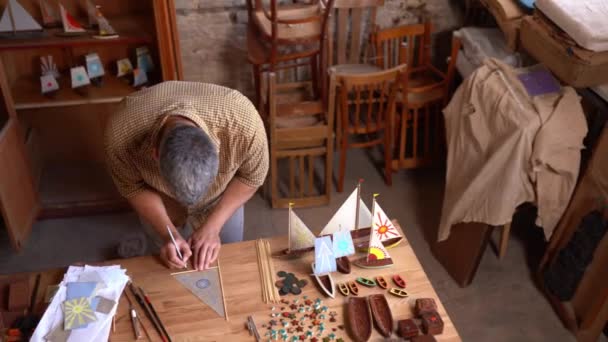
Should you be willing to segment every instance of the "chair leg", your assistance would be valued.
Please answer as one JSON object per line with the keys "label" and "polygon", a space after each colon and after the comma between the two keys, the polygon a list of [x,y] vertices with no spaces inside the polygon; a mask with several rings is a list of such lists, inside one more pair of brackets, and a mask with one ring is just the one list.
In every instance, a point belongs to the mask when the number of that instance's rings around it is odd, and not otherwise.
{"label": "chair leg", "polygon": [[343,134],[343,140],[340,144],[340,152],[339,171],[337,189],[338,192],[342,192],[343,190],[346,162],[346,155],[348,147],[347,144],[346,139],[346,135]]}
{"label": "chair leg", "polygon": [[252,65],[253,69],[253,76],[255,91],[255,106],[257,107],[258,111],[262,110],[261,105],[262,107],[261,100],[261,84],[260,80],[261,74],[261,66],[259,65],[254,65],[256,64]]}
{"label": "chair leg", "polygon": [[310,57],[311,74],[313,91],[314,98],[319,98],[320,92],[319,78],[318,71],[318,65],[317,61],[318,59],[316,54]]}
{"label": "chair leg", "polygon": [[505,224],[502,229],[500,242],[499,251],[499,259],[503,259],[503,258],[506,254],[507,246],[511,228],[511,224],[510,222],[506,224]]}

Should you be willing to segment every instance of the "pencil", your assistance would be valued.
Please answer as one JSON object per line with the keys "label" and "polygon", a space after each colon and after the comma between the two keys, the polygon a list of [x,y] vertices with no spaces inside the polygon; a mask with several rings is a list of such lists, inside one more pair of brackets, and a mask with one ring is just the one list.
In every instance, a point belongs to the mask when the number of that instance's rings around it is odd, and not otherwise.
{"label": "pencil", "polygon": [[156,311],[153,306],[147,295],[143,289],[144,288],[138,287],[142,294],[146,302],[147,303],[152,314],[158,322],[162,331],[167,338],[169,342],[171,342],[172,341],[170,336],[166,330]]}
{"label": "pencil", "polygon": [[[168,231],[170,237],[174,245],[179,258],[183,261],[183,256],[178,246],[170,228],[168,224],[166,227]],[[187,269],[187,265],[184,265],[184,269]]]}

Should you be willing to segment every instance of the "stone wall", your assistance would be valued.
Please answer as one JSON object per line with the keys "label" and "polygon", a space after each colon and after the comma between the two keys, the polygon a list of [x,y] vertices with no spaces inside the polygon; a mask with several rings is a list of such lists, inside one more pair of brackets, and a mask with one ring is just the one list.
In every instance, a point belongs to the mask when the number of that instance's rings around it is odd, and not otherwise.
{"label": "stone wall", "polygon": [[[246,36],[247,12],[245,0],[175,0],[177,15],[177,21],[180,38],[185,78],[187,80],[214,83],[237,89],[248,95],[252,94],[251,68],[246,59]],[[424,18],[429,18],[434,23],[436,32],[443,32],[458,27],[461,21],[461,14],[455,0],[385,0],[385,5],[378,12],[377,23],[382,27],[388,27],[419,22]],[[440,47],[438,51],[443,55],[445,50]]]}

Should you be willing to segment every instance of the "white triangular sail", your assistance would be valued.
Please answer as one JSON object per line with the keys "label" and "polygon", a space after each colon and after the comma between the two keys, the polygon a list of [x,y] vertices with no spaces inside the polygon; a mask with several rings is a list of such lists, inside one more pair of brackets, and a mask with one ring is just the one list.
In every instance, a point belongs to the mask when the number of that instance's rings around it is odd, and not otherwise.
{"label": "white triangular sail", "polygon": [[[355,217],[357,197],[357,193],[358,189],[355,189],[334,215],[327,224],[320,234],[321,235],[329,235],[334,233],[340,229],[353,230],[355,229]],[[357,229],[361,228],[370,227],[372,220],[372,216],[370,211],[363,201],[359,198],[359,221]]]}
{"label": "white triangular sail", "polygon": [[376,201],[374,208],[372,230],[372,234],[377,236],[381,242],[394,238],[398,238],[402,236],[397,229]]}
{"label": "white triangular sail", "polygon": [[9,0],[0,21],[0,32],[37,31],[43,30],[39,23],[35,21],[31,15],[15,0]]}
{"label": "white triangular sail", "polygon": [[113,27],[111,26],[109,22],[103,15],[100,9],[100,6],[97,6],[96,11],[96,22],[98,26],[99,30],[99,36],[104,37],[113,36],[117,36],[117,34]]}
{"label": "white triangular sail", "polygon": [[87,31],[83,28],[81,24],[76,21],[72,15],[68,12],[66,10],[63,5],[59,4],[61,15],[64,31],[64,32],[69,33],[82,33]]}
{"label": "white triangular sail", "polygon": [[[370,235],[369,247],[367,257],[368,260],[375,260],[390,259],[390,255],[387,250],[384,246],[380,239],[379,235],[372,232]],[[373,210],[375,218],[379,212],[383,212],[379,207],[376,202],[374,197]],[[372,230],[376,230],[378,227],[375,225],[381,221],[374,220],[374,222],[372,225]]]}
{"label": "white triangular sail", "polygon": [[47,75],[43,75],[40,77],[41,85],[41,92],[44,94],[54,91],[58,90],[59,88],[58,82],[56,80],[53,76],[52,74],[45,74]]}
{"label": "white triangular sail", "polygon": [[50,26],[55,25],[61,23],[61,18],[55,9],[49,4],[47,0],[39,0],[39,2],[41,10],[43,22],[44,25]]}
{"label": "white triangular sail", "polygon": [[97,16],[97,7],[91,0],[87,0],[86,3],[88,20],[88,24],[92,27],[98,25]]}
{"label": "white triangular sail", "polygon": [[94,78],[101,77],[105,75],[105,71],[101,62],[98,54],[97,53],[93,53],[85,56],[87,70],[89,78]]}
{"label": "white triangular sail", "polygon": [[331,273],[336,271],[337,269],[336,259],[334,254],[331,237],[327,236],[323,236],[315,239],[315,262],[314,275],[323,275]]}
{"label": "white triangular sail", "polygon": [[173,275],[178,281],[200,300],[207,305],[221,317],[225,317],[226,313],[224,309],[224,297],[223,290],[220,283],[219,267],[214,267],[204,271],[177,273]]}
{"label": "white triangular sail", "polygon": [[315,236],[299,217],[295,213],[290,207],[289,214],[289,241],[290,245],[289,248],[291,251],[309,248],[314,246]]}
{"label": "white triangular sail", "polygon": [[71,71],[71,78],[72,88],[76,88],[91,84],[90,83],[90,80],[84,67],[82,66],[77,66],[79,67],[72,68]]}

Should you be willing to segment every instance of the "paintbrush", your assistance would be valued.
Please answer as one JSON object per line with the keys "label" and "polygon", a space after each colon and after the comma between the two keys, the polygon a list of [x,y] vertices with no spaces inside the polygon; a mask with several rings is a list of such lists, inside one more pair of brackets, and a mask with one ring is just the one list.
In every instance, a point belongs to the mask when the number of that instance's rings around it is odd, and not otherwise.
{"label": "paintbrush", "polygon": [[161,338],[162,338],[163,342],[167,341],[166,337],[163,334],[163,332],[160,326],[154,318],[154,317],[145,302],[145,301],[142,296],[137,290],[133,284],[134,283],[129,283],[129,287],[133,295],[135,296],[136,300],[142,308],[145,311],[146,315],[151,322]]}
{"label": "paintbrush", "polygon": [[[169,235],[176,250],[178,256],[183,262],[183,256],[178,246],[170,228],[168,224],[166,227],[168,231]],[[184,269],[188,269],[187,264],[184,264]]]}
{"label": "paintbrush", "polygon": [[147,303],[152,314],[158,322],[160,326],[160,327],[167,338],[169,342],[171,342],[171,340],[170,336],[166,330],[155,309],[144,290],[140,287],[138,287],[146,302]]}
{"label": "paintbrush", "polygon": [[140,328],[138,322],[138,318],[137,313],[129,296],[125,290],[124,294],[127,299],[129,306],[129,310],[133,329],[136,340],[137,339],[141,338],[141,333]]}

